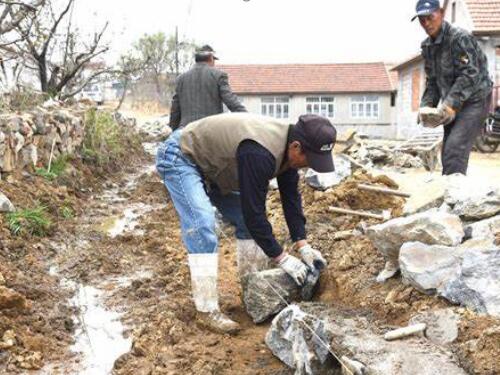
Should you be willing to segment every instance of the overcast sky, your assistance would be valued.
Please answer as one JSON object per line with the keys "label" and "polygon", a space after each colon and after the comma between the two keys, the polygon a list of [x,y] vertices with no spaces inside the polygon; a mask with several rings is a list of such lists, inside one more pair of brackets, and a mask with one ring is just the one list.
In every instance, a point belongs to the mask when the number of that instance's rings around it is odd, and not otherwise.
{"label": "overcast sky", "polygon": [[109,38],[112,42],[112,57],[116,56],[130,48],[131,44],[143,34],[161,31],[167,34],[173,33],[178,24],[180,37],[193,39],[200,44],[208,43],[217,51],[222,63],[314,63],[379,61],[398,62],[418,53],[420,41],[426,37],[417,22],[409,22],[415,7],[415,0],[196,0],[77,0],[74,17],[83,30],[90,30],[103,24],[108,19],[110,23]]}

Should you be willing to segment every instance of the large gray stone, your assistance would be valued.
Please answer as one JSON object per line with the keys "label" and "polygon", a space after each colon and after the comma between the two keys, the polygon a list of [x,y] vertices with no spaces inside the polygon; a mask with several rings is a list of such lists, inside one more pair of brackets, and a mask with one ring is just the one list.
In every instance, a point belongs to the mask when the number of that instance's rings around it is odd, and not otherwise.
{"label": "large gray stone", "polygon": [[261,323],[278,313],[286,307],[288,303],[299,300],[300,295],[300,288],[286,272],[280,269],[271,269],[266,271],[251,273],[242,278],[243,300],[247,312],[252,318],[255,323]]}
{"label": "large gray stone", "polygon": [[327,345],[337,358],[347,357],[364,365],[364,374],[377,375],[433,375],[444,374],[451,375],[466,374],[457,364],[451,352],[420,337],[410,337],[403,340],[389,341],[384,340],[382,333],[373,330],[374,323],[356,313],[320,304],[306,303],[296,306],[291,306],[282,311],[274,320],[266,336],[266,344],[276,356],[290,367],[295,369],[295,375],[310,374],[332,374],[340,364],[333,360]]}
{"label": "large gray stone", "polygon": [[445,202],[453,208],[453,212],[466,220],[474,221],[488,218],[500,213],[500,187],[489,185],[483,181],[478,181],[471,178],[459,175],[453,175],[448,177],[448,183],[445,195]]}
{"label": "large gray stone", "polygon": [[401,218],[397,218],[381,224],[370,227],[367,231],[367,235],[377,249],[389,260],[397,262],[401,246],[405,243],[414,241],[418,241],[427,244],[432,244],[448,246],[456,246],[460,243],[464,235],[462,224],[458,216],[434,209],[425,212]]}
{"label": "large gray stone", "polygon": [[466,249],[462,256],[462,261],[456,274],[452,279],[447,282],[440,292],[441,295],[454,303],[463,305],[479,313],[486,313],[495,316],[500,317],[500,249]]}
{"label": "large gray stone", "polygon": [[445,309],[424,312],[417,315],[410,319],[409,324],[411,325],[425,322],[426,326],[425,334],[427,338],[436,344],[441,345],[447,345],[452,343],[458,338],[458,325],[460,321],[460,316],[454,312],[452,308]]}
{"label": "large gray stone", "polygon": [[308,169],[308,170],[305,176],[306,183],[313,188],[319,190],[323,191],[337,185],[352,174],[351,166],[351,162],[342,155],[335,156],[335,171],[331,173],[320,173],[316,172],[312,169]]}
{"label": "large gray stone", "polygon": [[464,231],[467,238],[473,238],[486,239],[490,239],[494,240],[496,234],[500,232],[500,215],[484,220],[465,226]]}
{"label": "large gray stone", "polygon": [[15,207],[14,206],[11,202],[4,194],[0,192],[0,212],[5,213],[9,212],[13,212],[15,211]]}
{"label": "large gray stone", "polygon": [[457,203],[453,208],[453,212],[466,220],[479,220],[488,218],[500,213],[500,187],[495,189],[492,189],[486,194],[479,197],[473,197]]}
{"label": "large gray stone", "polygon": [[441,288],[447,282],[458,272],[460,264],[462,252],[459,248],[436,245],[427,245],[420,242],[410,242],[404,244],[401,248],[399,258],[399,262],[402,276],[405,281],[420,291],[427,293],[432,293]]}

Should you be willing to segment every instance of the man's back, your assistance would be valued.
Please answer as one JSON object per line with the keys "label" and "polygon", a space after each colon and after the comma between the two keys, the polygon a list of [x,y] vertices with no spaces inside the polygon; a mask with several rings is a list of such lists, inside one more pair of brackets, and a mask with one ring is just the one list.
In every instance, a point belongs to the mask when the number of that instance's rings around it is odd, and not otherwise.
{"label": "man's back", "polygon": [[177,81],[175,94],[172,103],[170,125],[173,129],[184,126],[192,122],[202,118],[223,112],[223,102],[231,112],[246,112],[245,108],[231,90],[228,82],[228,78],[227,74],[204,63],[197,63],[193,68],[179,77]]}

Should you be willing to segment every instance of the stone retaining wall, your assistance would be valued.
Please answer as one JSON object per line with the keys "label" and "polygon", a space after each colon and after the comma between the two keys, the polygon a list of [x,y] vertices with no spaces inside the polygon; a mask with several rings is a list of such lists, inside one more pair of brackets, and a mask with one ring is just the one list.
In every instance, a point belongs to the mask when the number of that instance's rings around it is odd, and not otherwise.
{"label": "stone retaining wall", "polygon": [[10,113],[0,115],[0,177],[5,174],[31,166],[46,165],[50,156],[51,149],[54,141],[54,157],[63,154],[71,154],[83,143],[84,129],[84,114],[87,108],[63,108],[59,106],[51,106],[49,107],[38,107],[22,114]]}

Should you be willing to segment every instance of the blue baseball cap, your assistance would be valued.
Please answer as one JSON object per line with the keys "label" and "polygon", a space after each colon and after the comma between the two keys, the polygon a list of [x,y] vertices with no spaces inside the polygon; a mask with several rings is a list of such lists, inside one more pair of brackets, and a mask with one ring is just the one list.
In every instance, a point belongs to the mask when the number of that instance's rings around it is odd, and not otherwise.
{"label": "blue baseball cap", "polygon": [[417,17],[422,16],[427,16],[440,9],[441,8],[439,0],[420,0],[417,2],[416,9],[416,14],[412,19],[411,21],[414,21]]}

